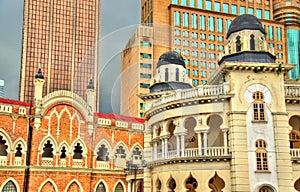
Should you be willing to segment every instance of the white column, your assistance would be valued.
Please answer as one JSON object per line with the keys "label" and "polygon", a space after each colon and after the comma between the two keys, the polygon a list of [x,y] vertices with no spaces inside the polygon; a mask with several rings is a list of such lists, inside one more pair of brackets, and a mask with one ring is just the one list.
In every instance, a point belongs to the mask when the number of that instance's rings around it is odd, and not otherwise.
{"label": "white column", "polygon": [[131,192],[131,182],[132,184],[131,180],[126,181],[128,182],[128,190],[126,191]]}
{"label": "white column", "polygon": [[208,143],[207,138],[207,131],[203,132],[203,134],[204,138],[203,136],[204,145],[204,155],[207,155],[207,141]]}
{"label": "white column", "polygon": [[179,158],[180,154],[180,136],[178,135],[176,135],[176,149],[177,155]]}
{"label": "white column", "polygon": [[163,139],[165,140],[164,145],[165,143],[165,157],[167,160],[168,156],[168,139],[167,138]]}
{"label": "white column", "polygon": [[161,147],[162,145],[162,159],[166,158],[165,157],[164,155],[165,151],[164,144],[164,139],[161,140],[162,144]]}
{"label": "white column", "polygon": [[224,147],[224,155],[227,155],[228,154],[227,147],[228,149],[227,142],[227,129],[222,129],[223,133],[223,137]]}
{"label": "white column", "polygon": [[198,134],[197,132],[198,136],[198,155],[201,156],[202,154],[202,135],[200,131]]}
{"label": "white column", "polygon": [[184,143],[184,137],[185,139],[184,135],[180,135],[181,139],[181,157],[184,157],[184,152],[185,148]]}
{"label": "white column", "polygon": [[152,146],[154,146],[153,155],[154,160],[157,160],[157,152],[158,154],[157,147],[157,141],[154,141],[154,145]]}

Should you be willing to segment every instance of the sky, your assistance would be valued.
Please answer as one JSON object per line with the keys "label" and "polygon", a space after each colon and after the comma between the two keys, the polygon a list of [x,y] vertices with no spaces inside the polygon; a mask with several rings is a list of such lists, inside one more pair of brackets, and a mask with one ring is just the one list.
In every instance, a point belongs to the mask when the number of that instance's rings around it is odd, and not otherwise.
{"label": "sky", "polygon": [[[140,22],[140,0],[102,0],[101,9],[101,39],[99,43],[100,47],[100,112],[105,113],[119,113],[119,94],[120,54],[125,45]],[[0,79],[5,80],[5,84],[4,97],[17,100],[18,98],[19,82],[20,76],[22,31],[23,11],[23,0],[0,0]]]}

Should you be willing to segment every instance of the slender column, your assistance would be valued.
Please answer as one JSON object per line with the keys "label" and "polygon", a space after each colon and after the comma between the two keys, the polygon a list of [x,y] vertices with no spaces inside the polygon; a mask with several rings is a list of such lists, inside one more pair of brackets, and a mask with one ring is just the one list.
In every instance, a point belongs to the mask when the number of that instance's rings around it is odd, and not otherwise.
{"label": "slender column", "polygon": [[181,156],[180,155],[180,136],[178,135],[176,135],[176,147],[177,157]]}
{"label": "slender column", "polygon": [[201,132],[196,133],[198,134],[198,155],[201,156],[202,154],[202,136]]}
{"label": "slender column", "polygon": [[157,160],[157,151],[158,153],[157,148],[157,141],[154,141],[153,147],[154,145],[153,156],[154,160]]}
{"label": "slender column", "polygon": [[162,159],[166,158],[165,157],[164,155],[165,151],[164,143],[164,139],[161,140],[162,144],[161,147],[162,145]]}
{"label": "slender column", "polygon": [[184,144],[184,140],[185,136],[183,135],[179,136],[181,137],[181,157],[184,157],[184,151],[185,149]]}
{"label": "slender column", "polygon": [[227,131],[229,130],[225,129],[222,129],[223,133],[224,148],[224,155],[227,155],[228,154],[227,147],[228,149],[227,142]]}
{"label": "slender column", "polygon": [[203,133],[204,147],[204,155],[207,155],[207,144],[208,146],[207,141],[208,143],[207,138],[207,131],[206,131],[204,132]]}
{"label": "slender column", "polygon": [[168,139],[167,138],[163,139],[165,140],[164,145],[165,143],[165,157],[167,160],[168,156]]}
{"label": "slender column", "polygon": [[126,191],[131,192],[131,182],[132,184],[131,180],[126,181],[128,182],[128,190]]}

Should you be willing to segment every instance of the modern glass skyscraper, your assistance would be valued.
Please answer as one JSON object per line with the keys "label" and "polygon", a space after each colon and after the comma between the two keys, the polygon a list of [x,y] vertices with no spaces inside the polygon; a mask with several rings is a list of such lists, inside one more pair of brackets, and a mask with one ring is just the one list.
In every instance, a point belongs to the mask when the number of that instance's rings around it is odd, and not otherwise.
{"label": "modern glass skyscraper", "polygon": [[[157,60],[160,54],[168,50],[175,50],[181,53],[185,60],[188,75],[193,79],[193,84],[196,86],[200,84],[205,84],[207,79],[212,76],[217,67],[218,53],[223,51],[226,39],[226,33],[231,22],[236,16],[243,14],[249,14],[254,15],[261,20],[266,31],[266,39],[268,43],[274,50],[277,55],[277,63],[286,63],[291,59],[287,56],[294,53],[285,54],[294,49],[287,49],[287,38],[290,33],[284,22],[277,18],[275,14],[279,14],[282,10],[277,13],[274,8],[276,2],[283,2],[278,0],[233,0],[229,1],[221,0],[142,0],[141,23],[153,26],[153,36],[154,40],[153,47],[153,59]],[[299,1],[295,0],[285,1],[292,2],[294,12],[299,12]],[[295,20],[297,14],[292,14]],[[296,44],[298,45],[297,41],[291,40]]]}
{"label": "modern glass skyscraper", "polygon": [[275,0],[274,3],[274,19],[283,22],[285,25],[286,33],[287,45],[288,63],[290,64],[294,64],[296,65],[294,69],[290,71],[290,78],[295,79],[299,79],[300,77],[300,25],[299,20],[300,22],[300,1],[298,0]]}
{"label": "modern glass skyscraper", "polygon": [[5,84],[4,80],[0,80],[0,98],[3,98],[4,96],[4,88]]}
{"label": "modern glass skyscraper", "polygon": [[43,95],[50,93],[56,90],[67,90],[72,91],[86,99],[86,91],[88,83],[90,79],[94,80],[97,93],[98,93],[98,48],[99,32],[100,0],[24,0],[24,7],[23,30],[22,53],[22,57],[21,74],[19,96],[21,101],[31,101],[33,96],[33,86],[34,76],[40,66],[45,78],[44,92]]}

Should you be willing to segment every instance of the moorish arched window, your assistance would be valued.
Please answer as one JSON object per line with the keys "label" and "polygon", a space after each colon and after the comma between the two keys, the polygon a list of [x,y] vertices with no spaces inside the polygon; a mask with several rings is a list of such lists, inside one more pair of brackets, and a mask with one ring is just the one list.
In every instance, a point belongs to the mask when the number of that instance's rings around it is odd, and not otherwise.
{"label": "moorish arched window", "polygon": [[237,36],[236,39],[236,52],[240,52],[241,51],[241,47],[242,43],[240,39],[240,36]]}
{"label": "moorish arched window", "polygon": [[124,189],[121,183],[119,182],[116,187],[114,192],[124,192]]}
{"label": "moorish arched window", "polygon": [[106,190],[105,186],[103,182],[100,182],[97,187],[96,192],[106,192]]}
{"label": "moorish arched window", "polygon": [[2,190],[2,192],[17,192],[17,190],[16,186],[12,181],[8,181],[5,185]]}
{"label": "moorish arched window", "polygon": [[109,161],[109,156],[108,158],[109,152],[108,154],[108,149],[103,143],[98,149],[97,155],[97,159],[95,160],[100,161]]}
{"label": "moorish arched window", "polygon": [[169,79],[169,75],[168,68],[166,68],[165,71],[165,81],[168,81]]}
{"label": "moorish arched window", "polygon": [[265,109],[264,96],[262,92],[258,91],[257,91],[253,93],[253,120],[256,121],[263,121],[267,120],[265,118]]}
{"label": "moorish arched window", "polygon": [[176,68],[176,78],[175,76],[176,81],[179,81],[179,70],[180,69]]}
{"label": "moorish arched window", "polygon": [[257,140],[255,144],[256,148],[256,152],[255,150],[256,156],[256,163],[257,171],[268,171],[268,154],[266,149],[267,145],[265,141],[263,140]]}

